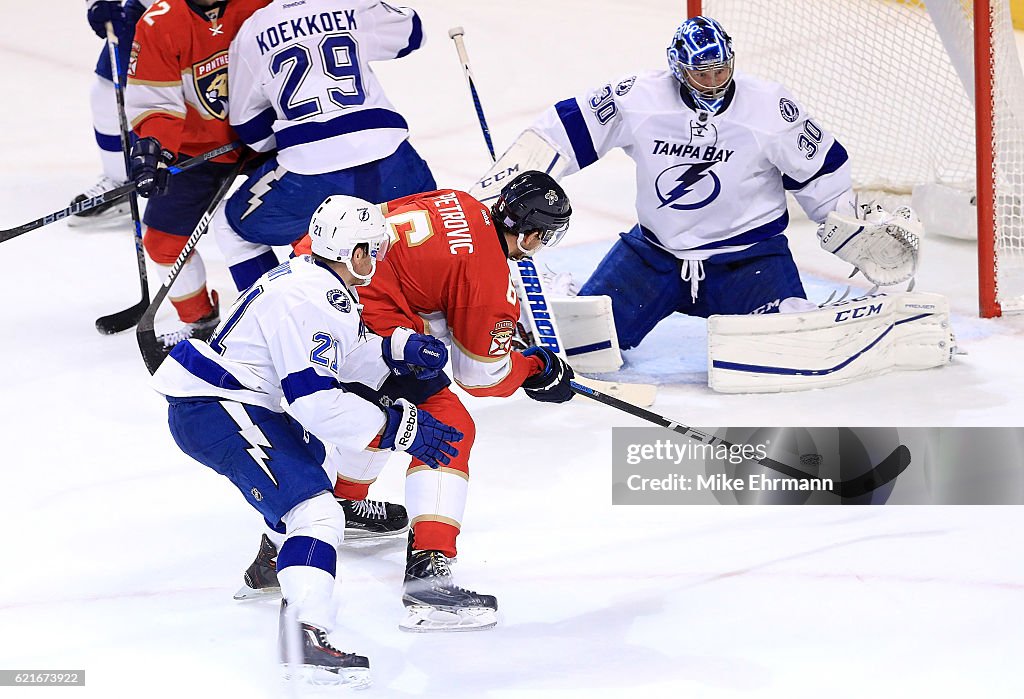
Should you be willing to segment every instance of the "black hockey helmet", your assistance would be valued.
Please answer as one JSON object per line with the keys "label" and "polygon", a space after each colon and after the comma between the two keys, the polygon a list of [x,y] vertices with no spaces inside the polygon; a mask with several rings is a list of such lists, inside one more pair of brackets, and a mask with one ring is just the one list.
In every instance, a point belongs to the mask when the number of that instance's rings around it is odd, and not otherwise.
{"label": "black hockey helmet", "polygon": [[519,175],[503,187],[491,211],[498,228],[521,237],[533,231],[539,232],[541,243],[545,246],[552,246],[558,243],[566,232],[572,211],[568,197],[562,188],[551,176],[537,170],[528,170]]}

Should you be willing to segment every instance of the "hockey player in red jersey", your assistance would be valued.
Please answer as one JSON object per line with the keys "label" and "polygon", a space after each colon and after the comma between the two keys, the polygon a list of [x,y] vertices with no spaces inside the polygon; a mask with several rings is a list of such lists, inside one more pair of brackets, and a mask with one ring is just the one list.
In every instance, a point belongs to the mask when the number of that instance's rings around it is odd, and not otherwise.
{"label": "hockey player in red jersey", "polygon": [[[244,20],[271,0],[165,0],[154,3],[138,22],[129,60],[125,110],[138,139],[131,150],[131,175],[141,196],[150,197],[143,220],[146,225],[143,244],[152,261],[166,273],[179,255],[215,191],[232,170],[240,155],[233,151],[178,175],[169,183],[167,167],[177,159],[198,155],[237,139],[228,121],[228,46]],[[216,293],[207,292],[205,268],[198,252],[193,252],[177,279],[170,299],[185,327],[160,337],[168,347],[188,337],[208,338],[219,321]]]}
{"label": "hockey player in red jersey", "polygon": [[[522,387],[533,400],[562,403],[571,399],[572,370],[558,355],[541,346],[515,352],[512,346],[521,307],[511,279],[507,259],[521,259],[558,242],[567,228],[572,209],[564,191],[548,174],[530,170],[511,180],[490,209],[463,191],[442,190],[409,196],[382,205],[394,239],[387,257],[379,266],[370,285],[359,290],[365,324],[375,333],[386,337],[402,326],[449,342],[454,380],[472,396],[506,397]],[[434,469],[414,459],[406,474],[406,505],[413,528],[402,599],[410,613],[401,628],[416,631],[486,628],[496,624],[496,599],[454,586],[447,560],[454,557],[468,490],[469,460],[476,432],[472,418],[442,373],[435,381],[409,381],[393,396],[385,383],[386,399],[407,398],[464,434],[457,456],[444,468]],[[378,473],[360,465],[347,469],[343,463],[337,475],[335,494],[354,499],[364,495]],[[308,237],[295,250],[303,252]]]}

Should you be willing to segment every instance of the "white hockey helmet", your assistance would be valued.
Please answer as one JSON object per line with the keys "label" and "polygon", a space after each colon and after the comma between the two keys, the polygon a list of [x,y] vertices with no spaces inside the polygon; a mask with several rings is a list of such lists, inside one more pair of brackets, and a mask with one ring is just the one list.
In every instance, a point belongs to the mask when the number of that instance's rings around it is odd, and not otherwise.
{"label": "white hockey helmet", "polygon": [[[375,271],[376,262],[383,259],[388,249],[390,241],[386,222],[379,206],[355,197],[344,195],[333,195],[325,199],[312,215],[310,225],[311,250],[315,255],[334,262],[344,262],[350,274],[368,284]],[[359,274],[353,269],[351,262],[353,252],[359,244],[366,244],[371,262],[371,270],[368,276]]]}

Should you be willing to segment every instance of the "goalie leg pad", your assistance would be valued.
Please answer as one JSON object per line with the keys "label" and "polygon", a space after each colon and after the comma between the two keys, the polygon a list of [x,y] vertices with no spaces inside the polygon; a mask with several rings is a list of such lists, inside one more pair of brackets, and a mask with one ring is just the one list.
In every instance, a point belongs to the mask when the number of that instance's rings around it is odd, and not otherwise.
{"label": "goalie leg pad", "polygon": [[561,343],[567,359],[576,371],[586,373],[604,373],[616,371],[622,366],[623,362],[619,348],[612,308],[611,300],[608,296],[563,297],[551,297],[547,299],[553,315],[557,321]]}
{"label": "goalie leg pad", "polygon": [[929,368],[948,364],[955,349],[955,339],[950,329],[948,301],[940,295],[916,292],[869,296],[803,313],[739,316],[711,316],[708,328],[708,367],[709,385],[713,390],[726,393],[760,393],[801,390],[840,385],[895,370]]}

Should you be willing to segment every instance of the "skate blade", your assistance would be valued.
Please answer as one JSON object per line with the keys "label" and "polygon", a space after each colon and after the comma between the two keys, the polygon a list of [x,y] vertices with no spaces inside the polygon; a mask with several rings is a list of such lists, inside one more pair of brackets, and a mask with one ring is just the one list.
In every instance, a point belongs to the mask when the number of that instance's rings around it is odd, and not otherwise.
{"label": "skate blade", "polygon": [[371,683],[369,668],[343,668],[336,672],[320,666],[308,665],[303,665],[293,668],[287,665],[282,665],[282,676],[287,681],[297,680],[313,686],[337,686],[348,689],[359,690],[368,688]]}
{"label": "skate blade", "polygon": [[243,584],[243,586],[234,594],[233,599],[237,601],[245,601],[281,598],[281,591],[280,587],[270,587],[258,589],[251,588],[247,585]]}
{"label": "skate blade", "polygon": [[346,528],[345,533],[345,542],[372,539],[377,539],[391,537],[405,534],[410,530],[407,524],[403,529],[383,532],[370,532],[365,530]]}
{"label": "skate blade", "polygon": [[407,617],[399,623],[399,628],[404,631],[417,633],[436,632],[457,632],[482,630],[494,627],[497,623],[496,611],[488,608],[474,607],[455,610],[448,610],[422,605],[407,606]]}

